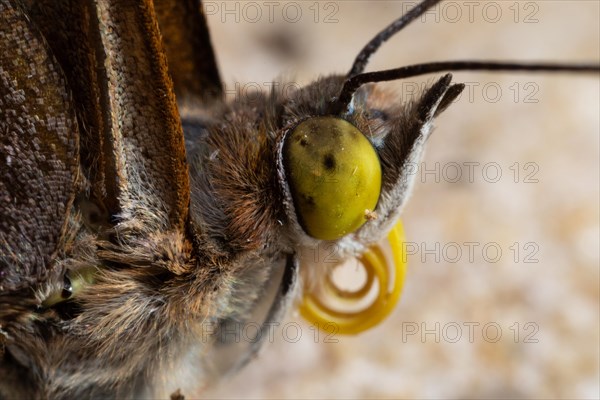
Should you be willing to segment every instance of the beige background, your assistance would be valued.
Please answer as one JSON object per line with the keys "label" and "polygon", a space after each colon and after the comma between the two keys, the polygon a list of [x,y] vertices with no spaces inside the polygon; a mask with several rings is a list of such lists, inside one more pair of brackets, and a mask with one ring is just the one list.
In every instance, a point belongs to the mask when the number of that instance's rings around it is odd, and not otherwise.
{"label": "beige background", "polygon": [[[599,104],[600,78],[562,75],[512,75],[456,73],[455,81],[470,82],[473,97],[464,96],[437,121],[437,128],[429,143],[424,165],[431,170],[440,162],[439,183],[433,173],[419,179],[403,218],[408,239],[422,248],[447,247],[438,261],[421,251],[409,258],[409,271],[401,303],[386,322],[358,337],[337,337],[338,343],[324,343],[294,314],[288,320],[302,323],[302,337],[296,344],[283,340],[281,331],[255,362],[207,395],[213,398],[457,398],[599,398]],[[296,24],[284,21],[285,2],[273,2],[274,22],[270,23],[267,4],[260,2],[210,2],[210,24],[224,80],[231,91],[237,82],[254,82],[260,85],[282,76],[304,84],[321,74],[347,71],[358,50],[378,31],[405,10],[401,1],[297,2],[285,9],[289,21],[298,5],[303,12]],[[470,20],[468,2],[449,2],[423,23],[416,23],[384,46],[369,66],[370,71],[418,62],[463,59],[598,61],[599,57],[599,1],[471,2],[474,11]],[[502,249],[498,262],[486,263],[481,250],[489,242]],[[414,326],[439,332],[439,344],[432,333],[425,336],[406,334]],[[443,177],[454,178],[453,162],[462,166],[463,179],[454,184]],[[494,169],[482,170],[487,163],[497,163],[503,176],[493,184]],[[501,338],[493,343],[496,332],[492,326],[484,336],[483,327],[490,322],[501,328]],[[472,183],[468,180],[466,162],[476,162]],[[465,242],[479,242],[471,261]],[[521,250],[516,262],[511,247],[515,241]],[[519,163],[520,176],[515,184],[513,164]],[[498,86],[502,92],[498,102],[491,101]],[[400,102],[407,88],[397,84]],[[283,43],[284,52],[274,50],[272,43]],[[537,183],[523,182],[532,171]],[[454,263],[456,245],[463,255]],[[525,256],[535,251],[531,263],[525,263]],[[325,24],[325,17],[332,12],[334,21]],[[463,335],[454,343],[458,325]],[[474,330],[472,342],[468,335],[471,322]],[[238,14],[224,14],[224,6]],[[503,14],[494,24],[497,9]],[[256,5],[263,15],[256,17]],[[315,23],[315,8],[320,11]]]}

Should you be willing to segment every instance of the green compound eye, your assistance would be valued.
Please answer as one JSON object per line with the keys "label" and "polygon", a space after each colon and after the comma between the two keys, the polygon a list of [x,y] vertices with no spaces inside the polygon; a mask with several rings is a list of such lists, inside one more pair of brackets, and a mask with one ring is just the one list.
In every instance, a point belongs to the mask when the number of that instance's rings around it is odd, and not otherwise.
{"label": "green compound eye", "polygon": [[67,271],[62,279],[64,279],[63,286],[60,290],[50,294],[42,303],[42,308],[47,308],[71,299],[76,296],[86,287],[94,283],[96,271],[96,268],[92,267],[86,267],[73,271]]}
{"label": "green compound eye", "polygon": [[286,139],[283,149],[283,162],[299,222],[307,234],[317,239],[326,240],[334,240],[355,231],[365,223],[377,205],[381,189],[381,165],[375,150],[367,138],[352,124],[342,119],[333,117],[315,117],[300,123]]}

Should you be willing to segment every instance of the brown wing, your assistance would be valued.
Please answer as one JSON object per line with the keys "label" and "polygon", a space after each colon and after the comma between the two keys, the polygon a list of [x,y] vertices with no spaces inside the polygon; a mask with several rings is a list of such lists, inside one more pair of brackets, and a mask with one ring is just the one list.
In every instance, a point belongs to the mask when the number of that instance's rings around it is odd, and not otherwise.
{"label": "brown wing", "polygon": [[105,174],[107,170],[105,153],[111,151],[103,135],[105,122],[99,102],[100,98],[99,73],[96,67],[99,63],[97,51],[93,46],[93,31],[89,7],[81,0],[27,0],[23,2],[29,17],[44,36],[65,73],[71,91],[76,102],[78,125],[83,128],[80,133],[80,156],[82,169],[89,181],[92,194],[112,209],[119,209],[115,193],[106,193],[114,187],[105,185]]}
{"label": "brown wing", "polygon": [[200,0],[154,0],[156,12],[169,64],[169,70],[172,76],[176,95],[179,103],[189,100],[198,101],[205,104],[215,100],[221,99],[223,91],[206,20]]}
{"label": "brown wing", "polygon": [[107,186],[112,183],[117,193],[123,215],[140,212],[139,206],[148,201],[159,201],[166,210],[169,217],[168,225],[182,227],[187,215],[189,200],[189,182],[183,136],[171,80],[168,74],[166,60],[151,0],[112,0],[92,3],[91,7],[93,26],[99,28],[95,46],[99,53],[101,104],[105,121],[104,136],[111,149],[110,155],[112,171],[107,172]]}
{"label": "brown wing", "polygon": [[77,0],[29,0],[29,11],[32,18],[43,31],[65,70],[78,104],[78,113],[82,127],[82,157],[84,168],[91,181],[95,195],[102,199],[111,214],[119,214],[126,219],[142,211],[148,202],[160,203],[167,213],[166,227],[182,227],[187,214],[189,199],[189,184],[183,137],[175,98],[152,1],[148,0],[105,1]]}
{"label": "brown wing", "polygon": [[39,31],[33,26],[23,10],[13,0],[0,0],[0,293],[27,288],[46,278],[52,257],[59,251],[62,234],[76,191],[78,172],[78,131],[73,104],[67,89],[67,83],[62,71]]}

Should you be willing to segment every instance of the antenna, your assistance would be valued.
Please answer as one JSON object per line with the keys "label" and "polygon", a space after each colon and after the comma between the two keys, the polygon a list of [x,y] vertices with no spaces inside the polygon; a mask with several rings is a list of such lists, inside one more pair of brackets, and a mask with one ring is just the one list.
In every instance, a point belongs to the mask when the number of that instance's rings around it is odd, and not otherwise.
{"label": "antenna", "polygon": [[509,72],[562,72],[585,73],[600,73],[600,65],[584,64],[535,63],[506,62],[496,61],[449,61],[447,62],[437,62],[418,64],[387,70],[359,74],[346,79],[339,96],[334,102],[333,113],[340,113],[346,109],[351,101],[352,96],[357,89],[364,84],[372,82],[379,82],[396,80],[421,75],[438,72],[461,71],[472,71]]}
{"label": "antenna", "polygon": [[387,70],[363,73],[370,58],[380,47],[386,41],[413,21],[442,0],[424,0],[404,15],[394,21],[378,34],[360,51],[347,75],[341,91],[338,97],[332,100],[331,113],[336,114],[347,111],[349,105],[356,90],[364,84],[372,82],[379,82],[395,80],[437,72],[466,71],[517,72],[521,71],[534,72],[561,72],[584,73],[600,73],[600,65],[586,64],[568,64],[541,62],[532,63],[512,61],[508,62],[498,61],[486,61],[476,60],[437,62],[418,64]]}
{"label": "antenna", "polygon": [[379,48],[386,41],[413,21],[442,0],[424,0],[410,10],[407,13],[390,24],[367,43],[364,48],[360,51],[355,60],[350,71],[348,72],[347,77],[350,78],[363,72],[370,58]]}

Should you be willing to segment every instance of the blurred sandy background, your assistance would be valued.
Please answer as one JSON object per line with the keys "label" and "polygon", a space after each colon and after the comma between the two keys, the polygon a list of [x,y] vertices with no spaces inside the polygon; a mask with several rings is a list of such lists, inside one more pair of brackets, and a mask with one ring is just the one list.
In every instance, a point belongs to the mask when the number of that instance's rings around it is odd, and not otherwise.
{"label": "blurred sandy background", "polygon": [[[216,398],[599,398],[599,150],[600,78],[591,76],[455,73],[455,81],[468,82],[471,90],[437,120],[437,127],[429,143],[424,166],[440,173],[418,176],[415,191],[403,215],[408,241],[416,244],[417,252],[409,258],[409,270],[401,303],[389,319],[375,329],[356,337],[336,337],[339,343],[322,343],[296,314],[288,318],[301,324],[303,337],[293,344],[279,332],[254,363],[207,395]],[[406,3],[395,1],[284,2],[229,2],[209,2],[212,36],[227,89],[233,91],[235,82],[254,82],[261,85],[283,75],[303,85],[321,74],[347,71],[360,48],[385,25],[406,10]],[[420,62],[459,59],[594,61],[599,60],[599,1],[546,1],[528,2],[514,1],[449,2],[387,43],[372,60],[370,71]],[[405,98],[407,85],[397,85],[400,101]],[[466,242],[476,242],[472,259]],[[434,249],[438,243],[438,259],[424,249]],[[471,180],[467,163],[475,163]],[[454,179],[459,165],[462,179]],[[494,183],[498,166],[502,176]],[[226,15],[224,8],[239,10]],[[420,80],[429,83],[433,75]],[[423,337],[423,327],[431,331]],[[268,7],[273,7],[273,22]]]}

